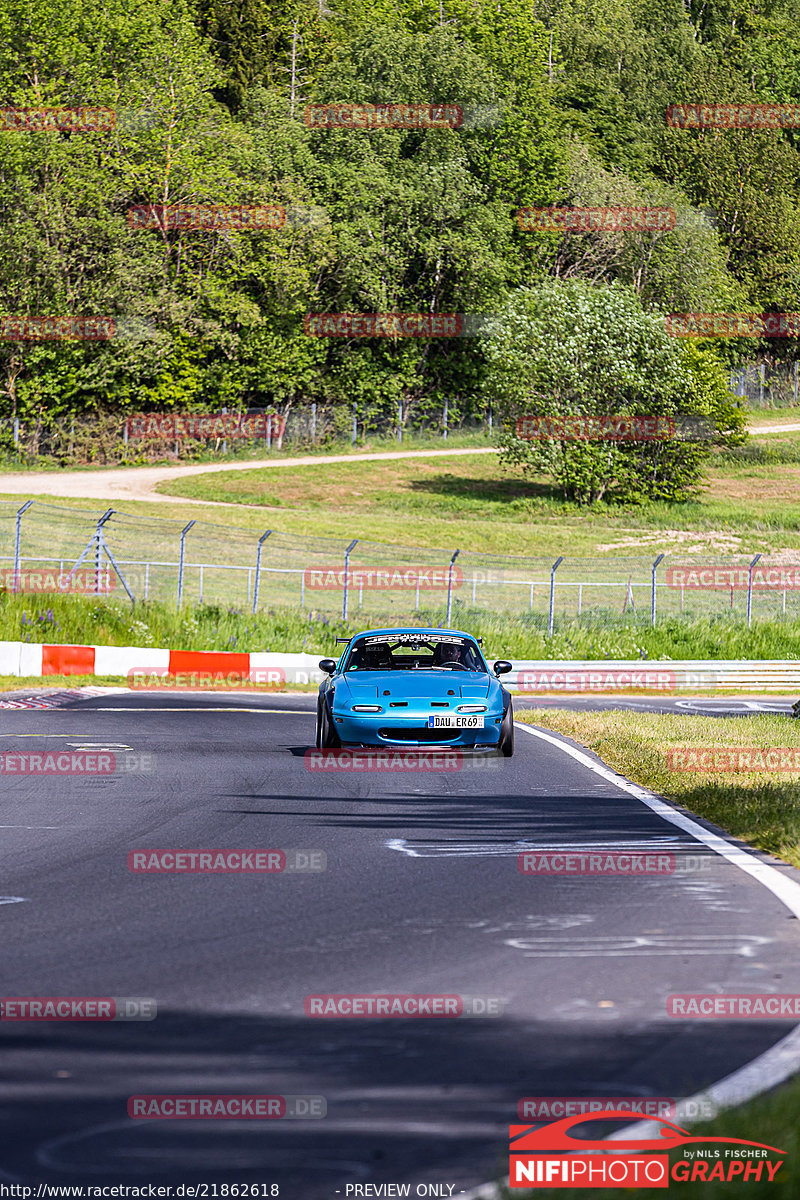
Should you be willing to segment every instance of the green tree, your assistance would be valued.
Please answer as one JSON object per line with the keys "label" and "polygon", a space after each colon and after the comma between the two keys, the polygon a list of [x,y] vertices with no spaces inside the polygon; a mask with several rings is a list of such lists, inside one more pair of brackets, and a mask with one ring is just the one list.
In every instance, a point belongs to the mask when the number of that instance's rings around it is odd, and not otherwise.
{"label": "green tree", "polygon": [[[631,502],[655,499],[674,501],[689,497],[700,483],[703,465],[715,444],[729,444],[740,437],[743,419],[727,389],[723,366],[708,349],[686,348],[668,335],[661,317],[645,312],[634,292],[621,286],[603,287],[575,279],[562,282],[550,281],[514,294],[486,342],[487,390],[504,415],[505,431],[501,444],[501,461],[526,473],[550,474],[566,498],[585,505],[606,497]],[[529,441],[517,434],[517,418],[527,415],[550,418],[660,417],[673,421],[676,435],[648,441],[573,440],[570,436],[547,436]]]}

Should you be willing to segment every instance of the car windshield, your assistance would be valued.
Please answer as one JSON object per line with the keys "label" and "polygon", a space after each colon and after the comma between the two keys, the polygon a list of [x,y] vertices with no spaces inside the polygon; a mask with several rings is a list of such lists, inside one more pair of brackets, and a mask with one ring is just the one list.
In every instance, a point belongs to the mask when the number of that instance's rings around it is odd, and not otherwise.
{"label": "car windshield", "polygon": [[485,674],[486,670],[475,645],[467,639],[451,635],[438,636],[429,634],[414,636],[404,634],[373,636],[357,640],[351,648],[344,667],[345,671],[428,670],[434,669],[441,670],[471,671]]}

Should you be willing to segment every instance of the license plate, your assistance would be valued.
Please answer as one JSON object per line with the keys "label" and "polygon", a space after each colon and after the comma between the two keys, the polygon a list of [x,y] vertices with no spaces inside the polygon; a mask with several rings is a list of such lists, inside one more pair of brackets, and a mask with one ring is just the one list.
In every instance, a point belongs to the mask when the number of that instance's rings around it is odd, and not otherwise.
{"label": "license plate", "polygon": [[428,729],[448,728],[479,729],[484,728],[484,717],[480,715],[456,714],[436,714],[428,717]]}

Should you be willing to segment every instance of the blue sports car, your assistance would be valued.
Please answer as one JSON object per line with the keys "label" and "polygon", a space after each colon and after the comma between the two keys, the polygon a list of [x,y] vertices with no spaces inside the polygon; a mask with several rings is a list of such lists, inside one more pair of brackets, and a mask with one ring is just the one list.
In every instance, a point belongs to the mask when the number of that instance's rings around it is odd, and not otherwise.
{"label": "blue sports car", "polygon": [[514,736],[512,699],[508,691],[500,684],[498,676],[511,670],[513,664],[501,659],[489,669],[476,638],[456,630],[401,628],[364,631],[348,639],[339,661],[324,659],[318,664],[328,677],[320,685],[317,711],[316,744],[319,749],[346,746],[437,746],[492,750],[508,758],[513,754]]}

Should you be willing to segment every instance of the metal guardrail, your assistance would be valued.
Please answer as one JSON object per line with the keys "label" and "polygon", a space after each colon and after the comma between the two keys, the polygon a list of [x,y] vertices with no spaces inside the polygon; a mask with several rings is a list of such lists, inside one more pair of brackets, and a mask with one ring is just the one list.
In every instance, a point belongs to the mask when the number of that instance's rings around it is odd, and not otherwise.
{"label": "metal guardrail", "polygon": [[520,695],[599,694],[621,694],[627,691],[644,690],[665,693],[686,690],[746,690],[796,693],[800,698],[800,660],[668,660],[585,660],[567,661],[545,660],[513,660],[514,670],[502,679],[509,687],[517,689]]}

